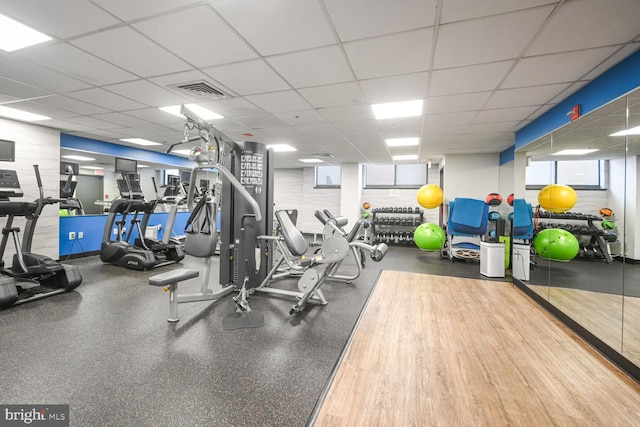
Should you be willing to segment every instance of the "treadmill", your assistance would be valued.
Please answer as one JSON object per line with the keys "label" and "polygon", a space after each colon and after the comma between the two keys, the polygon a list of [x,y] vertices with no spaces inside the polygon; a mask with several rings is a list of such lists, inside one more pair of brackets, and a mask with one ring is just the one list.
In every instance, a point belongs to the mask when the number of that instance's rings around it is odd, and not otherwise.
{"label": "treadmill", "polygon": [[[65,265],[47,256],[30,252],[37,222],[45,205],[59,203],[61,199],[44,198],[43,188],[38,166],[34,165],[40,196],[35,202],[14,201],[10,199],[24,196],[15,170],[0,170],[0,217],[7,217],[5,225],[2,229],[2,238],[0,242],[0,308],[35,300],[61,293],[71,291],[81,284],[82,278],[77,267]],[[10,235],[15,248],[11,266],[6,266],[3,259]],[[20,242],[21,228],[14,226],[13,222],[15,217],[22,217],[26,218],[22,242]]]}

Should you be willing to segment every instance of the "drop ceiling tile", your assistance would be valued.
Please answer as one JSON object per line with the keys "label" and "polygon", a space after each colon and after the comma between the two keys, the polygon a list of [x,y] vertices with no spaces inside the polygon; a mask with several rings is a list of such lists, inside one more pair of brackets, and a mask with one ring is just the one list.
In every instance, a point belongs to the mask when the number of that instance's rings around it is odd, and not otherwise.
{"label": "drop ceiling tile", "polygon": [[69,97],[61,95],[57,95],[39,99],[35,102],[53,107],[62,109],[76,114],[77,115],[90,115],[110,112],[110,110]]}
{"label": "drop ceiling tile", "polygon": [[299,89],[298,91],[313,107],[317,108],[336,107],[357,104],[362,104],[366,102],[361,90],[356,82],[347,82],[338,84]]}
{"label": "drop ceiling tile", "polygon": [[140,109],[148,106],[143,104],[110,92],[100,88],[93,88],[69,93],[68,96],[73,98],[109,109],[115,111]]}
{"label": "drop ceiling tile", "polygon": [[273,0],[266,2],[250,0],[236,0],[234,1],[213,1],[212,6],[222,17],[228,23],[263,56],[271,55],[317,47],[331,44],[337,41],[321,7],[319,2],[312,2],[292,0]]}
{"label": "drop ceiling tile", "polygon": [[421,131],[421,126],[416,129],[403,129],[399,128],[395,129],[391,128],[385,129],[381,129],[381,134],[384,139],[391,138],[409,138],[420,137],[422,132]]}
{"label": "drop ceiling tile", "polygon": [[491,62],[517,58],[522,52],[553,9],[552,5],[528,10],[442,25],[439,27],[438,42],[435,52],[433,69],[437,69]]}
{"label": "drop ceiling tile", "polygon": [[225,65],[204,69],[203,71],[212,78],[228,87],[236,93],[242,95],[256,94],[286,90],[291,88],[264,60],[258,59],[232,64]]}
{"label": "drop ceiling tile", "polygon": [[142,109],[138,109],[134,110],[123,111],[123,113],[141,120],[148,122],[156,123],[166,125],[179,124],[181,129],[184,124],[184,120],[176,116],[163,111],[156,108],[146,108]]}
{"label": "drop ceiling tile", "polygon": [[71,41],[74,45],[138,76],[147,77],[183,71],[191,68],[188,64],[139,33],[128,27],[120,27],[94,34]]}
{"label": "drop ceiling tile", "polygon": [[324,117],[314,110],[306,110],[302,111],[299,111],[280,113],[275,114],[281,121],[291,126],[305,125],[309,124],[326,123],[327,121]]}
{"label": "drop ceiling tile", "polygon": [[296,136],[300,136],[303,134],[294,127],[285,126],[283,127],[270,127],[262,128],[261,131],[267,135],[276,138],[282,138]]}
{"label": "drop ceiling tile", "polygon": [[591,70],[610,55],[616,51],[616,47],[608,47],[586,50],[524,58],[523,57],[509,74],[501,86],[501,88],[510,88],[563,83],[573,82],[579,79],[582,75],[586,74],[584,70]]}
{"label": "drop ceiling tile", "polygon": [[[83,51],[71,45],[64,43],[61,43],[49,46],[45,49],[31,50],[20,55],[24,58],[82,81],[94,85],[103,85],[136,79],[136,76],[121,69],[97,57]],[[115,43],[118,46],[122,43]]]}
{"label": "drop ceiling tile", "polygon": [[262,114],[251,116],[239,117],[233,118],[238,122],[246,127],[258,129],[265,128],[280,127],[285,125],[282,120],[270,114]]}
{"label": "drop ceiling tile", "polygon": [[373,113],[369,105],[350,105],[352,106],[334,107],[319,109],[318,112],[328,120],[331,121],[366,120],[374,119]]}
{"label": "drop ceiling tile", "polygon": [[467,111],[469,112],[451,113],[437,114],[433,114],[425,115],[424,120],[424,129],[428,129],[432,127],[457,125],[460,126],[469,124],[474,119],[478,112],[476,111]]}
{"label": "drop ceiling tile", "polygon": [[429,67],[432,43],[433,30],[428,28],[390,35],[350,42],[344,44],[344,49],[356,75],[360,79],[365,79],[427,71]]}
{"label": "drop ceiling tile", "polygon": [[225,99],[206,102],[199,102],[198,104],[223,116],[232,118],[248,116],[259,115],[264,113],[261,109],[257,107],[243,98],[231,98],[229,99]]}
{"label": "drop ceiling tile", "polygon": [[415,130],[419,131],[422,127],[424,118],[423,116],[417,116],[415,117],[400,118],[390,119],[378,120],[378,128],[382,130],[397,129],[406,129]]}
{"label": "drop ceiling tile", "polygon": [[299,94],[292,90],[287,91],[264,94],[246,96],[245,99],[261,108],[269,113],[277,113],[291,111],[295,111],[311,109],[311,107]]}
{"label": "drop ceiling tile", "polygon": [[0,77],[0,91],[5,95],[15,98],[24,99],[42,97],[52,95],[52,92],[18,82],[11,79]]}
{"label": "drop ceiling tile", "polygon": [[30,1],[18,0],[3,0],[0,6],[0,10],[7,12],[14,18],[45,33],[62,39],[66,39],[77,35],[98,30],[113,25],[120,24],[119,20],[92,3],[85,0]]}
{"label": "drop ceiling tile", "polygon": [[131,137],[135,137],[148,139],[155,142],[166,143],[169,145],[178,142],[174,139],[167,141],[165,139],[165,135],[173,133],[167,128],[161,125],[151,124],[141,126],[129,127],[120,130],[117,132],[124,132]]}
{"label": "drop ceiling tile", "polygon": [[340,135],[333,125],[329,123],[320,123],[316,124],[311,124],[295,126],[294,129],[305,135],[315,137],[318,135],[330,135],[339,137]]}
{"label": "drop ceiling tile", "polygon": [[545,104],[570,86],[567,82],[562,84],[557,84],[510,89],[501,89],[493,93],[489,101],[485,104],[485,108],[491,109],[517,107]]}
{"label": "drop ceiling tile", "polygon": [[153,84],[145,80],[138,80],[136,81],[107,86],[104,88],[109,91],[114,92],[122,96],[131,98],[153,107],[158,107],[181,104],[190,102],[186,98],[179,96],[168,90]]}
{"label": "drop ceiling tile", "polygon": [[[52,128],[59,129],[65,133],[75,134],[75,132],[92,130],[93,132],[93,127],[86,126],[79,124],[57,119],[47,120],[47,126]],[[95,139],[95,135],[93,138]]]}
{"label": "drop ceiling tile", "polygon": [[365,132],[378,131],[379,127],[378,128],[379,124],[377,120],[363,120],[359,121],[345,121],[335,122],[331,123],[342,133],[357,132]]}
{"label": "drop ceiling tile", "polygon": [[631,43],[633,44],[626,45],[621,48],[603,62],[596,67],[588,73],[582,77],[582,79],[591,80],[597,77],[616,64],[632,54],[633,53],[640,48],[640,43]]}
{"label": "drop ceiling tile", "polygon": [[193,0],[164,0],[142,1],[120,0],[91,0],[95,3],[124,21],[128,21],[164,13],[177,9],[181,9],[189,5],[202,3],[201,1]]}
{"label": "drop ceiling tile", "polygon": [[553,16],[527,52],[527,56],[591,48],[625,43],[637,36],[638,32],[639,5],[637,0],[609,0],[605,2],[598,0],[584,0],[580,1],[565,2]]}
{"label": "drop ceiling tile", "polygon": [[517,107],[498,109],[486,109],[479,112],[474,121],[474,123],[500,122],[515,121],[528,116],[537,110],[540,106],[530,106],[526,107]]}
{"label": "drop ceiling tile", "polygon": [[87,116],[79,116],[75,117],[72,117],[64,119],[69,122],[75,123],[90,127],[94,129],[112,129],[121,128],[121,126],[117,124]]}
{"label": "drop ceiling tile", "polygon": [[483,134],[501,132],[515,132],[516,126],[520,123],[519,119],[516,121],[502,121],[479,123],[475,123],[468,126],[466,130],[466,134]]}
{"label": "drop ceiling tile", "polygon": [[432,72],[432,76],[430,88],[430,96],[450,95],[494,90],[502,80],[512,65],[514,61],[502,61],[493,63],[455,68],[443,70],[436,70]]}
{"label": "drop ceiling tile", "polygon": [[384,144],[384,139],[380,132],[370,131],[368,132],[365,131],[361,132],[346,132],[342,135],[355,145],[365,146],[379,144]]}
{"label": "drop ceiling tile", "polygon": [[1,59],[0,65],[3,77],[29,85],[53,92],[62,93],[69,91],[90,88],[89,84],[83,82],[18,57],[14,56]]}
{"label": "drop ceiling tile", "polygon": [[498,14],[550,4],[554,5],[560,2],[557,0],[513,0],[496,2],[495,0],[476,0],[472,1],[464,0],[448,0],[443,2],[442,13],[440,20],[441,23],[446,23]]}
{"label": "drop ceiling tile", "polygon": [[424,110],[426,114],[435,114],[450,113],[480,110],[491,94],[491,92],[475,92],[477,93],[472,93],[456,95],[440,96],[432,96],[427,99]]}
{"label": "drop ceiling tile", "polygon": [[[39,99],[32,101],[23,101],[13,102],[7,106],[17,109],[49,117],[53,119],[65,119],[77,116],[77,114],[64,110],[39,103],[38,104]],[[34,123],[45,125],[46,120],[44,121],[38,121]]]}
{"label": "drop ceiling tile", "polygon": [[346,41],[406,31],[435,25],[436,9],[436,0],[425,0],[421,1],[407,0],[388,2],[381,1],[373,2],[369,0],[325,0],[324,3],[328,11],[333,24],[342,41]]}
{"label": "drop ceiling tile", "polygon": [[15,101],[21,99],[16,97],[15,97],[1,93],[0,94],[0,104],[11,103],[9,102]]}
{"label": "drop ceiling tile", "polygon": [[310,50],[266,58],[269,63],[290,85],[296,88],[325,85],[345,82],[354,80],[352,74],[341,50],[335,45]]}
{"label": "drop ceiling tile", "polygon": [[91,116],[97,119],[106,121],[117,124],[121,126],[131,127],[135,126],[139,126],[148,125],[149,123],[148,121],[142,120],[133,116],[115,112],[110,113],[100,114],[94,114]]}
{"label": "drop ceiling tile", "polygon": [[425,98],[428,86],[428,73],[424,72],[364,80],[359,81],[367,101],[372,104],[377,103],[392,102],[412,100]]}
{"label": "drop ceiling tile", "polygon": [[208,6],[201,6],[146,20],[132,26],[177,56],[199,68],[245,60],[257,57],[255,51],[243,40]]}

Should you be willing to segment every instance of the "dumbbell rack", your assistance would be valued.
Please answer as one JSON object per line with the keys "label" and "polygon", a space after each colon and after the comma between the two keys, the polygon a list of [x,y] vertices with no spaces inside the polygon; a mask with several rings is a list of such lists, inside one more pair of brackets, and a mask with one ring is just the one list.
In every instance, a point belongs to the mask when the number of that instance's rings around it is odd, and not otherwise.
{"label": "dumbbell rack", "polygon": [[[594,225],[594,221],[602,221],[602,218],[594,215],[568,212],[562,213],[555,213],[544,211],[540,211],[538,217],[540,219],[564,220],[577,221],[585,221],[586,225],[577,224],[549,223],[539,222],[535,231],[536,233],[546,228],[556,228],[563,229],[570,232],[575,236],[591,236],[591,240],[589,246],[593,251],[591,255],[599,258],[603,258],[608,264],[614,261],[609,251],[609,247],[604,239],[604,231]],[[581,248],[578,256],[585,256]]]}
{"label": "dumbbell rack", "polygon": [[384,207],[382,208],[373,208],[371,224],[372,224],[371,237],[374,243],[380,243],[410,245],[414,245],[413,236],[414,232],[417,226],[423,223],[423,216],[424,212],[421,208],[403,207]]}

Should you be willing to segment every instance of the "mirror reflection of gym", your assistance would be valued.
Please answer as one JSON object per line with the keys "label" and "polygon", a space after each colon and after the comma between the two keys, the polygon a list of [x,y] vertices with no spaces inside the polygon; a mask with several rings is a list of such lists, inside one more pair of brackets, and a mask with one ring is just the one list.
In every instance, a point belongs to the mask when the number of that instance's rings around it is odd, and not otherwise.
{"label": "mirror reflection of gym", "polygon": [[[537,196],[541,185],[568,183],[577,193],[577,202],[566,215],[534,215],[538,232],[545,228],[560,228],[571,232],[579,243],[579,252],[576,257],[565,262],[553,261],[541,257],[533,251],[529,280],[523,282],[531,289],[591,333],[634,363],[640,364],[640,354],[637,350],[640,334],[628,323],[628,319],[636,318],[640,308],[631,310],[640,293],[634,291],[629,278],[638,267],[628,262],[629,255],[627,242],[635,240],[634,232],[625,228],[625,205],[637,197],[626,194],[629,184],[637,181],[634,167],[636,154],[627,153],[627,141],[630,137],[622,134],[632,123],[626,124],[627,97],[623,97],[583,117],[520,149],[516,154],[527,170],[525,197],[534,206],[538,206]],[[566,150],[593,150],[586,152],[571,152]]]}

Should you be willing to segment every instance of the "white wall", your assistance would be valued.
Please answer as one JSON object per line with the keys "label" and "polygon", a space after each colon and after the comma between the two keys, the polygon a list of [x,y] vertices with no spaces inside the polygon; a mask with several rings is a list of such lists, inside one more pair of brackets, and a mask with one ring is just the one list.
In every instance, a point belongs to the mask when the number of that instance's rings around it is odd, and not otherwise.
{"label": "white wall", "polygon": [[[45,127],[0,118],[0,139],[15,141],[16,159],[14,163],[0,163],[0,168],[13,170],[17,171],[20,184],[24,192],[24,197],[15,201],[35,201],[39,196],[33,165],[38,164],[44,188],[44,196],[59,197],[60,165],[60,131]],[[43,213],[38,221],[32,247],[33,252],[57,259],[59,252],[59,212],[58,205],[49,205],[44,207]],[[9,240],[4,258],[5,262],[10,264],[14,251],[13,242]],[[13,223],[24,231],[24,218],[16,218]],[[2,222],[7,218],[1,218]]]}
{"label": "white wall", "polygon": [[[314,211],[327,209],[335,215],[345,215],[345,208],[357,212],[355,219],[350,219],[349,224],[353,224],[360,216],[360,208],[365,201],[371,203],[371,208],[394,207],[419,207],[416,198],[417,189],[362,189],[360,198],[354,196],[347,201],[343,200],[343,196],[357,193],[357,189],[346,187],[354,182],[361,187],[362,181],[350,174],[348,180],[343,182],[344,189],[321,189],[315,188],[315,171],[313,167],[297,169],[276,169],[274,173],[274,209],[298,209],[298,219],[297,226],[303,233],[322,233],[322,225],[314,216]],[[438,165],[434,164],[428,171],[428,182],[439,185],[439,172]],[[439,209],[426,209],[424,216],[424,221],[438,223],[439,219]],[[359,164],[356,169],[362,170]]]}
{"label": "white wall", "polygon": [[500,183],[499,154],[477,154],[475,155],[448,155],[445,157],[444,180],[444,187],[445,201],[449,202],[459,197],[472,198],[484,200],[488,194],[500,191]]}

